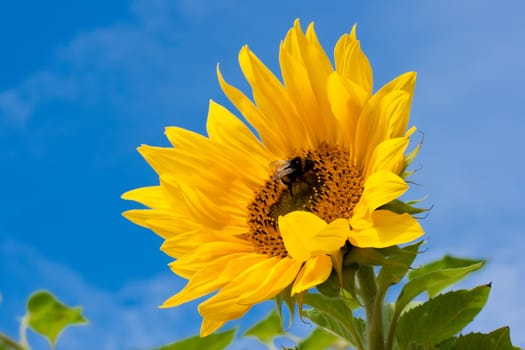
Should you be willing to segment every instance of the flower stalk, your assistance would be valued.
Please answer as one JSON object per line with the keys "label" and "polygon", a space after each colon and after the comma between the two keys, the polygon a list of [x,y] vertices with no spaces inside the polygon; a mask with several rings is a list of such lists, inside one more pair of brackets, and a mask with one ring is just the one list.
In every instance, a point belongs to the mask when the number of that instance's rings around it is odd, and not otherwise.
{"label": "flower stalk", "polygon": [[368,349],[373,350],[384,350],[385,348],[383,329],[382,310],[383,306],[384,292],[377,288],[374,270],[372,266],[362,265],[359,269],[357,274],[360,286],[360,294],[363,299],[366,312],[367,328]]}

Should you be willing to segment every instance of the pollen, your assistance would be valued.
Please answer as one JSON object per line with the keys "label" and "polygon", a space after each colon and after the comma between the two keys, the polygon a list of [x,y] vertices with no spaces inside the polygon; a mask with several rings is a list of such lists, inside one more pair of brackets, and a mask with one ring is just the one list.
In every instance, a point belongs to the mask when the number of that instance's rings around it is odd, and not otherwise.
{"label": "pollen", "polygon": [[350,219],[354,208],[360,200],[363,190],[363,180],[361,172],[353,163],[348,151],[340,147],[323,143],[317,149],[305,150],[291,154],[289,160],[298,157],[313,162],[313,166],[305,171],[298,169],[293,181],[285,182],[274,174],[259,188],[255,192],[254,200],[248,205],[248,222],[249,231],[244,237],[253,244],[257,252],[271,256],[284,257],[288,255],[278,228],[278,217],[297,210],[310,211],[329,223],[339,218]]}

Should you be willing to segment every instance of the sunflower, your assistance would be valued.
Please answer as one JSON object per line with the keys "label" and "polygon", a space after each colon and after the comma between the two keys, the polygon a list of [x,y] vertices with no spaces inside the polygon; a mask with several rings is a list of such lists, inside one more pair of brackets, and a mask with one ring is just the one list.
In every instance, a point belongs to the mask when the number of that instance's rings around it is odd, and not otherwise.
{"label": "sunflower", "polygon": [[281,44],[279,54],[282,82],[245,46],[239,52],[240,67],[252,89],[253,101],[239,90],[226,82],[217,68],[219,83],[225,94],[257,134],[223,106],[210,100],[207,122],[207,137],[181,128],[167,127],[165,133],[173,148],[141,146],[139,152],[159,175],[160,186],[139,188],[123,195],[124,199],[137,201],[149,208],[126,211],[123,215],[134,223],[150,229],[165,239],[161,249],[176,260],[169,265],[174,273],[188,280],[184,289],[164,302],[163,307],[171,307],[217,292],[198,306],[202,318],[201,337],[212,333],[228,321],[241,317],[255,304],[270,299],[289,287],[292,295],[304,292],[326,281],[332,270],[340,268],[342,247],[385,247],[409,242],[421,236],[424,231],[410,213],[388,210],[388,204],[396,201],[409,188],[404,177],[409,158],[405,154],[414,127],[407,130],[411,100],[415,83],[415,72],[405,73],[372,94],[372,69],[356,37],[355,26],[337,42],[334,52],[335,68],[319,43],[312,24],[303,32],[297,19]]}

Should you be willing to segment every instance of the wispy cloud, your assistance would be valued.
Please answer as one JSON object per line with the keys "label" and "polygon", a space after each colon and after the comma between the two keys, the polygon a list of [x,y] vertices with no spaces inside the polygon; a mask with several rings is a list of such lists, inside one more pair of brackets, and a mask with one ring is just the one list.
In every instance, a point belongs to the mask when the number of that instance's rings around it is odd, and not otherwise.
{"label": "wispy cloud", "polygon": [[[149,1],[137,0],[132,3],[127,14],[119,21],[105,27],[96,28],[79,34],[63,47],[57,48],[54,57],[49,65],[33,75],[7,90],[0,92],[0,123],[9,126],[23,127],[42,103],[54,100],[69,101],[81,105],[103,105],[128,118],[139,115],[144,116],[151,106],[155,106],[155,114],[161,116],[178,109],[172,106],[183,104],[189,99],[176,99],[177,92],[188,88],[187,80],[190,73],[180,67],[189,65],[197,66],[204,60],[208,60],[207,55],[188,55],[196,45],[186,37],[186,17],[206,17],[210,6],[201,6],[188,2],[173,2],[162,0]],[[213,73],[216,60],[211,59],[208,69],[210,78],[203,81],[193,80],[189,92],[197,91],[214,79]],[[216,8],[227,6],[228,2],[222,4],[217,1]]]}
{"label": "wispy cloud", "polygon": [[2,292],[4,296],[2,317],[5,324],[14,323],[15,316],[24,314],[24,298],[37,289],[48,289],[69,305],[82,305],[86,316],[90,321],[90,325],[83,327],[75,327],[66,331],[59,340],[59,349],[99,349],[103,350],[132,349],[145,349],[171,342],[196,333],[195,327],[200,323],[195,304],[189,304],[176,309],[159,309],[158,305],[171,293],[181,289],[174,276],[168,273],[146,280],[130,282],[117,291],[104,290],[88,282],[76,272],[43,256],[31,248],[12,241],[0,243],[0,272],[5,280],[12,281],[12,284],[2,284]]}

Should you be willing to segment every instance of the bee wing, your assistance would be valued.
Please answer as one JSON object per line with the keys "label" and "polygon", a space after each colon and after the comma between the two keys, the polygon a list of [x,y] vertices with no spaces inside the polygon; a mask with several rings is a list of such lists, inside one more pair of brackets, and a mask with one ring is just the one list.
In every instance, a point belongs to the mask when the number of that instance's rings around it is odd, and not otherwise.
{"label": "bee wing", "polygon": [[272,180],[276,180],[281,178],[292,173],[294,170],[290,166],[290,162],[287,160],[277,160],[270,163],[270,166],[273,171]]}

